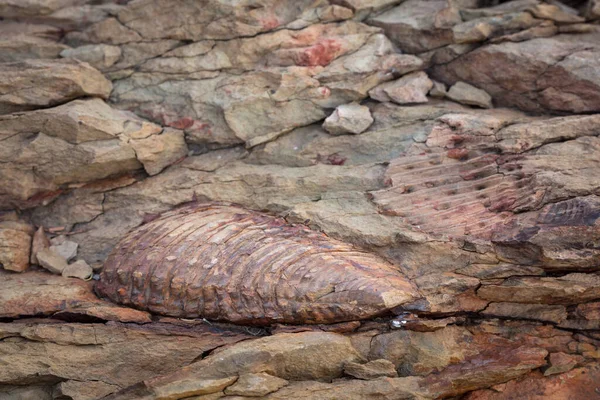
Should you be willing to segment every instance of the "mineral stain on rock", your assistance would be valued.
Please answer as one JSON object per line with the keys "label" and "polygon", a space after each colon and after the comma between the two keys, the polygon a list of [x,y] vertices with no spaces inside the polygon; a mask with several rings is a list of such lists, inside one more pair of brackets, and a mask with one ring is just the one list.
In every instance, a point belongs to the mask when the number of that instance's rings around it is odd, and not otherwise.
{"label": "mineral stain on rock", "polygon": [[418,296],[417,290],[401,273],[383,259],[309,229],[302,225],[289,225],[282,219],[232,206],[217,204],[189,205],[166,214],[133,231],[120,242],[106,261],[97,290],[100,295],[118,303],[164,315],[193,318],[197,317],[258,325],[276,322],[289,323],[331,323],[368,318],[383,314],[394,308],[415,300]]}

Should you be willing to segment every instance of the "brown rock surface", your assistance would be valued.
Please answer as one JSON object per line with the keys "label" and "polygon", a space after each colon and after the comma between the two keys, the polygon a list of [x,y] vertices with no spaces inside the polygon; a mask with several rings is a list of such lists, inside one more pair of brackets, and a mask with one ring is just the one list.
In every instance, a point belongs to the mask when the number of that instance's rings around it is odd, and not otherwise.
{"label": "brown rock surface", "polygon": [[120,307],[100,300],[94,295],[90,284],[82,281],[72,280],[42,272],[29,272],[25,274],[12,274],[0,271],[0,300],[0,318],[15,318],[31,316],[49,316],[59,313],[80,315],[93,317],[104,320],[144,323],[151,322],[148,314],[141,311]]}
{"label": "brown rock surface", "polygon": [[600,111],[600,99],[599,95],[600,79],[596,65],[600,56],[598,34],[572,36],[560,35],[554,37],[534,39],[518,43],[503,43],[484,46],[457,59],[448,64],[434,68],[433,77],[448,84],[463,80],[488,92],[500,106],[515,106],[528,111],[545,112],[567,112],[576,113]]}
{"label": "brown rock surface", "polygon": [[569,398],[578,399],[593,399],[598,398],[598,379],[600,368],[597,364],[586,368],[579,368],[563,374],[551,376],[546,378],[539,372],[532,373],[522,380],[514,380],[490,389],[483,390],[475,392],[467,396],[467,400],[507,400],[513,397],[514,393],[518,393],[523,398],[534,400],[560,400]]}
{"label": "brown rock surface", "polygon": [[[600,13],[597,0],[0,0],[0,399],[598,399],[598,360],[600,359]],[[96,283],[50,274],[29,266],[49,247],[47,240],[77,243],[76,262],[64,268],[87,280],[92,270],[100,274],[107,257],[124,237],[161,224],[160,215],[186,204],[239,204],[243,220],[219,226],[203,213],[193,223],[174,222],[168,255],[141,242],[118,273],[128,301],[145,307],[148,299],[175,316],[198,309],[200,299],[213,306],[212,313],[163,317],[100,300],[92,289]],[[396,308],[380,294],[398,286],[411,290]],[[457,97],[460,81],[489,93],[489,97]],[[270,293],[259,290],[272,280],[271,270],[284,273]],[[143,268],[171,263],[178,268],[153,271]],[[235,326],[212,318],[267,326]],[[258,284],[247,276],[270,277]]]}
{"label": "brown rock surface", "polygon": [[32,241],[32,235],[26,230],[20,229],[19,225],[8,222],[0,222],[0,265],[6,270],[18,272],[23,272],[28,268]]}
{"label": "brown rock surface", "polygon": [[[141,379],[148,379],[188,364],[204,352],[226,344],[242,340],[244,335],[203,328],[187,330],[162,324],[153,324],[142,326],[122,324],[67,324],[55,321],[43,322],[29,322],[25,321],[8,324],[0,324],[0,331],[5,339],[0,345],[0,359],[11,368],[0,371],[0,382],[7,384],[25,384],[43,381],[54,383],[61,380],[88,381],[95,381],[119,387],[133,385]],[[85,362],[73,363],[73,359],[86,360]]]}
{"label": "brown rock surface", "polygon": [[351,363],[346,364],[344,368],[344,373],[356,378],[366,380],[376,379],[382,377],[394,377],[398,376],[395,365],[391,361],[383,359],[369,361],[367,364]]}
{"label": "brown rock surface", "polygon": [[111,83],[96,70],[87,64],[75,61],[63,60],[28,60],[20,62],[0,64],[0,76],[3,83],[0,87],[0,115],[18,111],[53,106],[81,97],[88,96],[108,97],[112,87]]}

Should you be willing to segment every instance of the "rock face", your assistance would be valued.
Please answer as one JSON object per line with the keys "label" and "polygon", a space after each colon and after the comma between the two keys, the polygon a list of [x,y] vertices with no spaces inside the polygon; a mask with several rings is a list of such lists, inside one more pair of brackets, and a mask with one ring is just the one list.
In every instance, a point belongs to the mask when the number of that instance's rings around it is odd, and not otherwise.
{"label": "rock face", "polygon": [[600,2],[596,0],[254,0],[0,0],[0,399],[22,400],[331,399],[597,399],[600,360]]}
{"label": "rock face", "polygon": [[235,207],[199,205],[164,215],[128,235],[115,249],[105,264],[98,287],[99,294],[116,302],[162,314],[181,317],[199,317],[243,323],[262,324],[275,322],[292,323],[330,323],[375,316],[415,299],[418,295],[413,286],[397,271],[383,260],[299,226],[287,226],[284,221]]}
{"label": "rock face", "polygon": [[0,114],[5,114],[13,112],[57,105],[82,96],[95,96],[107,98],[111,91],[112,85],[104,76],[87,64],[76,61],[60,60],[53,61],[47,60],[28,60],[14,63],[1,63],[0,68],[0,76],[3,83],[0,87]]}
{"label": "rock face", "polygon": [[542,112],[564,112],[579,113],[600,111],[600,100],[598,96],[600,85],[600,77],[596,68],[591,66],[597,64],[600,56],[599,33],[586,35],[559,35],[549,38],[539,38],[516,43],[509,42],[487,45],[460,57],[448,64],[435,67],[433,77],[449,84],[459,81],[464,81],[485,90],[502,106],[515,106],[527,111]]}

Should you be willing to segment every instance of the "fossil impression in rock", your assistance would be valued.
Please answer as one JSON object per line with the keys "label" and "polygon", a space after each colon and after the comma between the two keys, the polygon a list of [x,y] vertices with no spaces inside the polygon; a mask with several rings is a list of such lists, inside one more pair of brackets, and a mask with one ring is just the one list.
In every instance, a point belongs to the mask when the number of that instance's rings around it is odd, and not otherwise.
{"label": "fossil impression in rock", "polygon": [[122,304],[164,315],[193,318],[198,317],[249,324],[288,323],[331,323],[372,317],[416,299],[418,295],[413,285],[389,263],[384,260],[301,225],[289,225],[282,219],[228,205],[205,204],[189,206],[164,214],[159,218],[134,230],[119,243],[106,261],[97,290],[100,295]]}

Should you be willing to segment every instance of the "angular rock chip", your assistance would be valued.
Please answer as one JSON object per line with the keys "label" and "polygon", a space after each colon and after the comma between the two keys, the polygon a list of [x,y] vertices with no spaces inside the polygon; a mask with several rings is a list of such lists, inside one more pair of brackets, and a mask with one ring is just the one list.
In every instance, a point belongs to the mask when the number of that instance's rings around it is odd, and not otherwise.
{"label": "angular rock chip", "polygon": [[66,258],[51,248],[40,250],[36,255],[40,266],[55,274],[61,274],[66,267],[68,266]]}
{"label": "angular rock chip", "polygon": [[468,105],[478,106],[484,108],[492,108],[492,97],[484,91],[464,82],[458,82],[450,88],[447,94],[447,97],[457,102]]}
{"label": "angular rock chip", "polygon": [[0,64],[0,115],[18,111],[54,106],[79,97],[90,96],[96,96],[107,99],[113,86],[101,73],[87,64],[74,60],[27,60],[19,62]]}
{"label": "angular rock chip", "polygon": [[106,261],[97,290],[101,295],[119,303],[161,314],[180,317],[202,317],[239,323],[266,324],[274,322],[295,323],[330,323],[367,318],[384,313],[393,308],[414,300],[418,295],[414,286],[391,265],[377,257],[298,225],[287,225],[284,220],[232,206],[204,204],[185,207],[167,214],[133,231],[120,242]]}
{"label": "angular rock chip", "polygon": [[397,377],[398,375],[395,365],[391,361],[384,359],[376,359],[365,364],[361,364],[352,362],[345,365],[344,369],[344,373],[356,378],[365,380],[376,379],[382,377]]}
{"label": "angular rock chip", "polygon": [[338,135],[348,133],[359,134],[365,131],[374,122],[368,107],[354,103],[352,104],[342,105],[337,107],[335,111],[326,119],[323,125],[323,128],[333,135]]}
{"label": "angular rock chip", "polygon": [[426,95],[433,87],[433,82],[430,80],[425,72],[419,71],[404,76],[396,81],[384,83],[376,87],[369,92],[370,97],[376,100],[384,102],[391,101],[399,104],[424,103],[428,102]]}
{"label": "angular rock chip", "polygon": [[161,172],[163,169],[186,156],[188,152],[188,148],[185,141],[183,131],[179,131],[174,129],[167,129],[159,135],[153,135],[143,139],[133,140],[130,143],[136,154],[137,159],[143,164],[146,171],[149,175],[155,175]]}
{"label": "angular rock chip", "polygon": [[265,373],[260,373],[256,374],[242,374],[233,386],[228,387],[224,392],[228,395],[235,395],[251,397],[260,397],[276,391],[288,384],[288,381]]}
{"label": "angular rock chip", "polygon": [[67,266],[62,272],[62,276],[67,277],[71,277],[78,278],[84,280],[90,280],[93,274],[93,269],[83,260],[79,260]]}
{"label": "angular rock chip", "polygon": [[50,242],[45,234],[44,227],[39,227],[37,231],[34,233],[32,241],[31,250],[30,260],[31,264],[37,265],[38,263],[36,254],[40,251],[49,248]]}

